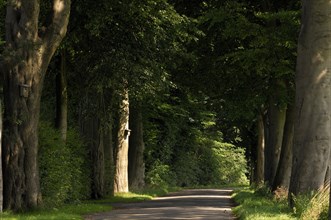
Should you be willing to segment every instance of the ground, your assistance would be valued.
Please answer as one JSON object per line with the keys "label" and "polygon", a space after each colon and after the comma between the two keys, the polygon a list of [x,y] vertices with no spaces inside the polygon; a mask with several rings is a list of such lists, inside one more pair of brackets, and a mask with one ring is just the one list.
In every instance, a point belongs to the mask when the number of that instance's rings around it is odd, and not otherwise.
{"label": "ground", "polygon": [[232,189],[194,189],[192,190],[185,190],[180,192],[172,193],[164,197],[159,197],[149,201],[134,203],[126,203],[112,204],[114,210],[110,212],[101,213],[85,216],[85,220],[106,220],[115,219],[128,220],[126,219],[135,220],[141,220],[139,219],[150,220],[160,219],[164,220],[177,219],[183,220],[187,219],[194,220],[232,220],[236,219],[232,213],[231,208],[235,205],[231,199]]}

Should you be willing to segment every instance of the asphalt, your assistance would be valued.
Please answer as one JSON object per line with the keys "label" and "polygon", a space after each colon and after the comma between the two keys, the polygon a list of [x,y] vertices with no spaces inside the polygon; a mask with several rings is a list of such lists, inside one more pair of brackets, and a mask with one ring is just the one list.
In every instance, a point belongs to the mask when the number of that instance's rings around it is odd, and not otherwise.
{"label": "asphalt", "polygon": [[164,197],[159,197],[149,201],[136,203],[116,204],[111,205],[115,208],[110,212],[98,213],[91,215],[85,216],[85,220],[155,220],[159,219],[166,220],[184,220],[188,219],[193,220],[232,220],[236,219],[231,210],[235,206],[231,199],[232,189],[194,189],[192,190],[185,190],[180,192],[172,193]]}

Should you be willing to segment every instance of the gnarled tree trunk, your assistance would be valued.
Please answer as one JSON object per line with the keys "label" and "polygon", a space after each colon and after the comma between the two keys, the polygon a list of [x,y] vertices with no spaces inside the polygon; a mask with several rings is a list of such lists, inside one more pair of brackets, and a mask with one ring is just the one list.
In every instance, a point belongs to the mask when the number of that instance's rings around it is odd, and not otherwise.
{"label": "gnarled tree trunk", "polygon": [[55,51],[58,47],[66,32],[70,11],[70,0],[53,0],[53,16],[51,24],[47,27],[40,29],[38,24],[40,7],[40,0],[9,0],[7,4],[6,23],[6,45],[3,59],[5,116],[4,127],[6,131],[3,140],[4,201],[4,208],[7,209],[19,210],[27,208],[34,208],[41,202],[41,198],[38,169],[37,161],[38,153],[38,127],[41,95],[44,77],[50,61]]}
{"label": "gnarled tree trunk", "polygon": [[143,122],[141,108],[139,104],[133,105],[131,103],[130,114],[130,123],[131,133],[129,141],[129,183],[130,189],[137,190],[143,188],[145,184],[144,177],[145,179],[145,174],[144,151],[143,128]]}
{"label": "gnarled tree trunk", "polygon": [[114,187],[114,192],[129,192],[128,177],[128,160],[129,138],[130,133],[129,126],[129,99],[128,90],[126,87],[121,95],[122,100],[120,105],[118,123],[119,123],[117,137],[117,141],[115,161],[115,166]]}
{"label": "gnarled tree trunk", "polygon": [[331,21],[330,17],[331,5],[329,1],[313,1],[303,0],[302,26],[298,43],[298,51],[296,79],[296,98],[293,155],[293,166],[290,185],[290,195],[296,195],[318,189],[323,186],[328,165],[330,164],[331,118],[331,55],[330,50],[331,46]]}

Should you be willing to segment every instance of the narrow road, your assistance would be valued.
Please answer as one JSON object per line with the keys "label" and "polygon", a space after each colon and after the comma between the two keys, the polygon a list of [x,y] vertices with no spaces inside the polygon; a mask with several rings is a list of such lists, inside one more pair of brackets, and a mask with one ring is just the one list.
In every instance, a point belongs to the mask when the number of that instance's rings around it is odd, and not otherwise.
{"label": "narrow road", "polygon": [[118,204],[113,204],[114,210],[110,212],[100,213],[86,216],[84,220],[143,220],[154,220],[158,219],[167,220],[173,219],[180,220],[190,219],[191,220],[232,220],[236,219],[232,213],[231,209],[234,205],[231,199],[232,190],[228,189],[195,189],[193,190],[186,190],[179,192],[169,194],[168,196],[156,198],[150,201],[136,203]]}

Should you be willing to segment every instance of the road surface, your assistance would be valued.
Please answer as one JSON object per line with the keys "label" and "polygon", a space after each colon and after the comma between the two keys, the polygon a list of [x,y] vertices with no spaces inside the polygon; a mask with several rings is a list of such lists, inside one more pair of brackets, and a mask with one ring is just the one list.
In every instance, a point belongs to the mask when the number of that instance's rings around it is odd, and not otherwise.
{"label": "road surface", "polygon": [[185,190],[180,192],[172,193],[164,197],[159,197],[149,201],[135,203],[117,204],[111,204],[115,208],[110,212],[98,213],[96,214],[85,216],[85,220],[155,220],[159,219],[166,220],[189,220],[232,220],[236,219],[232,213],[231,209],[234,205],[231,199],[232,189],[194,189],[192,190]]}

